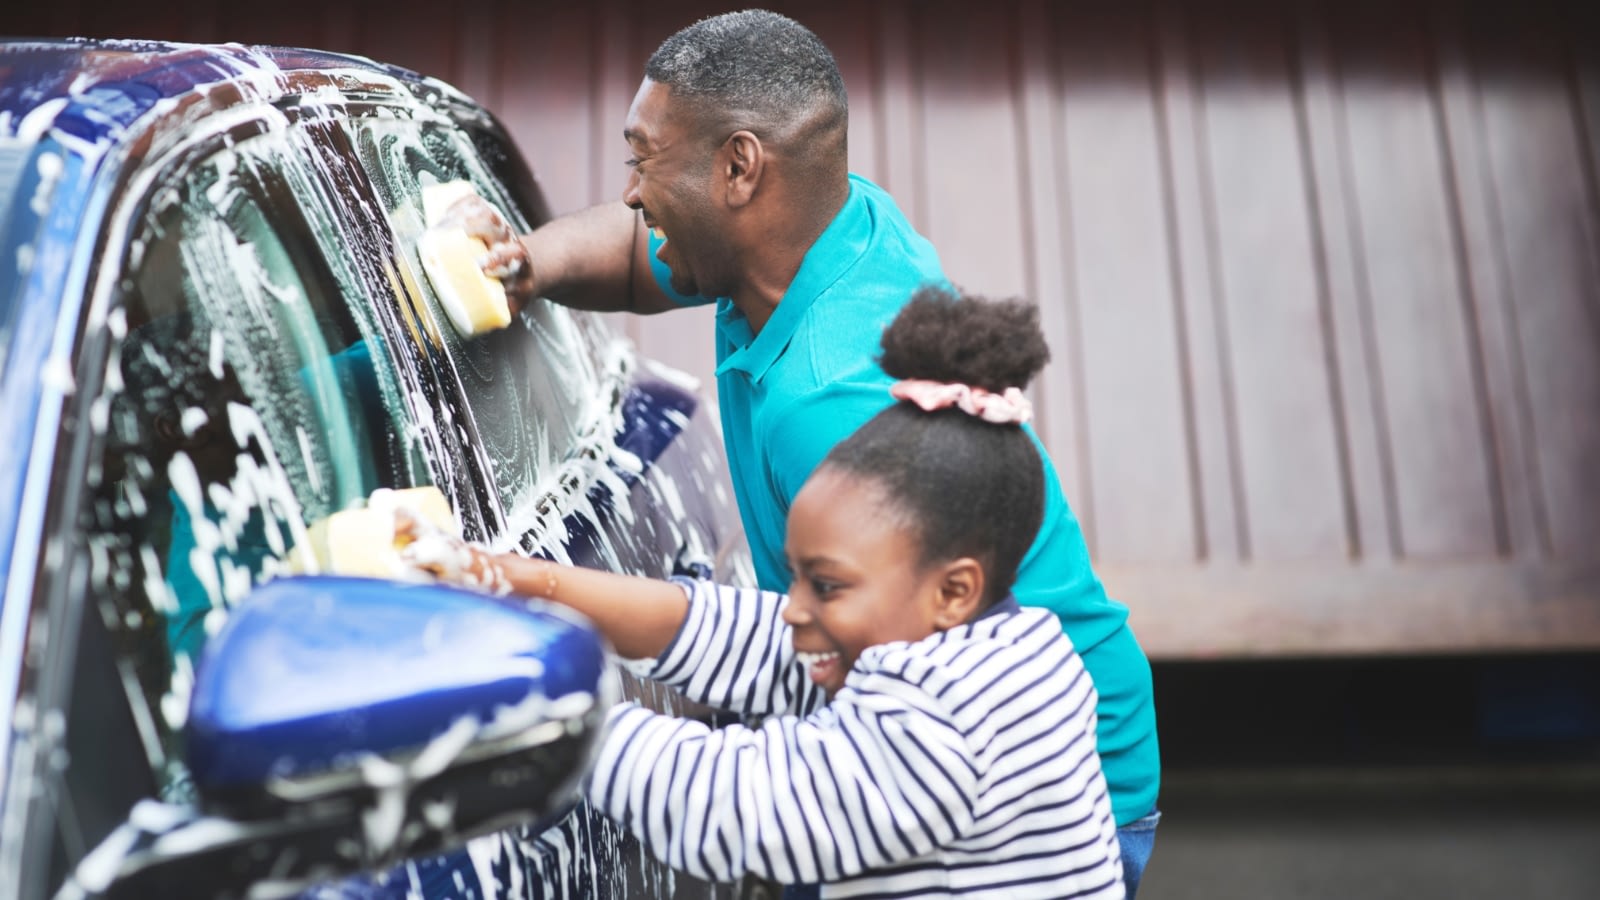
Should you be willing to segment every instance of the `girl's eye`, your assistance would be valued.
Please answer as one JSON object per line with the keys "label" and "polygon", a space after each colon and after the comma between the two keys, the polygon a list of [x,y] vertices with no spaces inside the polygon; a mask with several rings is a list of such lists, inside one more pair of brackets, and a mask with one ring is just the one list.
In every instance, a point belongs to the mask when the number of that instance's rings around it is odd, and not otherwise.
{"label": "girl's eye", "polygon": [[841,586],[838,583],[822,579],[814,578],[811,581],[811,587],[816,596],[820,598],[824,598],[835,591]]}
{"label": "girl's eye", "polygon": [[630,157],[624,161],[624,165],[629,168],[636,168],[641,161],[634,157]]}

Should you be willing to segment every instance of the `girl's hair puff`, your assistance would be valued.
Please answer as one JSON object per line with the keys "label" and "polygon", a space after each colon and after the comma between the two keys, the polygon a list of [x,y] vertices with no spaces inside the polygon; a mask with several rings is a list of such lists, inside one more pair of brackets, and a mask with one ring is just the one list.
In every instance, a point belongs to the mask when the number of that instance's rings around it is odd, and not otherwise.
{"label": "girl's hair puff", "polygon": [[[1044,479],[1040,453],[1030,432],[1017,425],[991,424],[953,407],[928,413],[906,401],[891,405],[834,448],[819,466],[868,479],[879,485],[921,544],[920,564],[927,565],[968,556],[978,561],[986,573],[985,606],[1007,595],[1042,522]],[[917,292],[883,332],[879,362],[886,373],[898,379],[922,379],[980,387],[993,392],[1026,387],[1050,358],[1035,305],[1019,299],[995,301],[927,286]]]}

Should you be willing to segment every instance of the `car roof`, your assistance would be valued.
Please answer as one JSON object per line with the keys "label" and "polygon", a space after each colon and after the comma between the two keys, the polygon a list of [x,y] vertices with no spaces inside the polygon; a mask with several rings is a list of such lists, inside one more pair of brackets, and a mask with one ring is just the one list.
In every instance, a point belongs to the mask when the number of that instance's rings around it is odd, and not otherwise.
{"label": "car roof", "polygon": [[201,45],[165,42],[74,39],[50,40],[0,40],[0,135],[24,133],[22,124],[48,108],[50,121],[33,120],[33,128],[53,124],[91,142],[116,132],[163,99],[173,98],[207,86],[281,72],[362,69],[413,82],[424,80],[416,72],[353,55],[294,48],[232,44]]}

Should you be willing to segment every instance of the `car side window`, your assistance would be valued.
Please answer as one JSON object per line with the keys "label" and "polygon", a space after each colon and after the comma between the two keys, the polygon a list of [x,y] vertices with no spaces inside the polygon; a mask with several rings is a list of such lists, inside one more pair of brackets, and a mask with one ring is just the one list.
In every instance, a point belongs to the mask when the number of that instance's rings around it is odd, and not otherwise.
{"label": "car side window", "polygon": [[[92,410],[103,431],[101,451],[91,469],[87,531],[94,593],[110,604],[123,652],[133,662],[160,745],[170,751],[183,726],[194,667],[207,637],[256,584],[290,569],[289,550],[305,537],[305,527],[382,487],[406,485],[413,472],[402,443],[403,408],[379,338],[351,316],[346,299],[355,277],[317,239],[325,229],[313,177],[296,160],[294,131],[280,131],[249,138],[188,168],[157,193],[135,227],[122,264],[125,275],[106,325],[111,341],[104,387]],[[169,753],[164,774],[169,792],[182,794],[182,772]]]}
{"label": "car side window", "polygon": [[496,490],[502,519],[519,532],[528,520],[525,514],[550,492],[560,465],[582,451],[612,409],[592,354],[592,338],[569,311],[542,299],[531,302],[509,327],[467,339],[454,331],[421,267],[414,244],[424,229],[422,190],[427,185],[463,179],[471,181],[479,193],[506,213],[514,228],[528,228],[521,211],[509,202],[464,133],[443,123],[393,118],[364,118],[351,123],[358,152],[383,198],[406,280],[416,285],[430,313],[432,336],[462,387],[457,424],[470,432]]}

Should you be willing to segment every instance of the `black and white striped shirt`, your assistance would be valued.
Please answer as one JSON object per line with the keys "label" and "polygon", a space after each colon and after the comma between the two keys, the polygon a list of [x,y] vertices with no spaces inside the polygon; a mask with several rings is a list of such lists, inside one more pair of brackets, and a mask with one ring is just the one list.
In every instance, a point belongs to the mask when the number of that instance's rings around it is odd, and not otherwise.
{"label": "black and white striped shirt", "polygon": [[644,673],[709,706],[768,716],[758,727],[715,728],[624,704],[613,709],[589,787],[590,801],[639,837],[663,862],[703,878],[730,881],[748,872],[785,884],[824,882],[824,897],[901,897],[951,895],[1058,898],[1124,896],[1115,824],[1095,745],[1096,692],[1055,615],[1005,600],[973,622],[914,643],[898,642],[867,648],[830,704],[794,656],[790,628],[780,620],[786,596],[683,580],[690,599],[688,616],[676,639]]}

